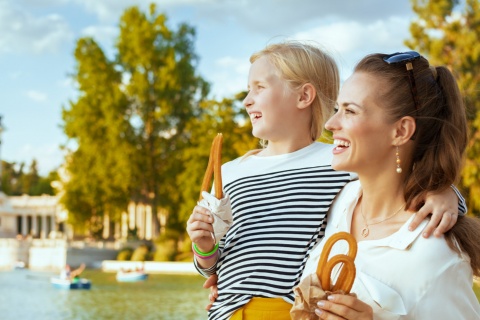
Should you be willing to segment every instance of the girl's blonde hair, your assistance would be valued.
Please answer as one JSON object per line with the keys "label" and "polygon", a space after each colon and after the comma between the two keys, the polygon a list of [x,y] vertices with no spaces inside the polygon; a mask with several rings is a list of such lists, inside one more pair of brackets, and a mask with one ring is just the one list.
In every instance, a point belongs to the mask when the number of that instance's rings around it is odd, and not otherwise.
{"label": "girl's blonde hair", "polygon": [[250,57],[251,64],[262,57],[267,57],[277,70],[280,77],[286,81],[289,87],[293,90],[298,89],[308,83],[314,86],[316,92],[316,96],[311,106],[311,111],[312,115],[311,119],[310,130],[312,141],[316,140],[321,136],[325,123],[333,113],[339,89],[340,81],[339,73],[337,65],[333,58],[319,48],[313,45],[297,41],[288,41],[280,43],[271,44],[262,50],[255,53]]}

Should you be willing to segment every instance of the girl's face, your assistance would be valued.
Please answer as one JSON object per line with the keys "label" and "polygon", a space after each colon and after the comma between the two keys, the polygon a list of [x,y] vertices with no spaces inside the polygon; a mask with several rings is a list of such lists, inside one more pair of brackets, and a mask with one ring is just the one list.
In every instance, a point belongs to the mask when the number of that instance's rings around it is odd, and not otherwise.
{"label": "girl's face", "polygon": [[342,86],[337,102],[337,112],[327,121],[325,128],[333,132],[335,147],[333,151],[333,158],[332,165],[335,170],[341,170],[355,172],[359,174],[365,173],[378,174],[388,169],[395,173],[396,161],[393,140],[395,133],[394,123],[388,121],[378,94],[382,89],[382,85],[379,80],[366,73],[359,72],[353,74]]}
{"label": "girl's face", "polygon": [[251,65],[248,80],[248,94],[243,102],[250,117],[253,129],[252,134],[258,138],[271,141],[276,141],[288,138],[292,130],[297,130],[294,122],[298,117],[299,110],[295,107],[300,96],[287,86],[286,81],[280,77],[273,64],[269,61],[267,57],[261,57]]}

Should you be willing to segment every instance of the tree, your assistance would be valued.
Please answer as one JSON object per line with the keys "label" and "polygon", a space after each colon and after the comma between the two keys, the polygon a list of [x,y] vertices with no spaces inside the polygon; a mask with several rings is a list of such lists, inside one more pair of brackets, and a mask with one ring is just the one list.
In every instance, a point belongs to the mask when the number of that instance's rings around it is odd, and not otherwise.
{"label": "tree", "polygon": [[76,150],[71,150],[67,157],[66,168],[69,177],[64,186],[64,193],[61,200],[70,213],[69,219],[78,224],[88,223],[92,232],[101,229],[103,215],[109,215],[114,221],[127,206],[130,196],[131,164],[129,159],[133,154],[133,132],[129,120],[127,99],[121,89],[122,85],[122,74],[116,70],[116,64],[108,60],[103,52],[92,38],[83,38],[78,41],[75,53],[77,64],[75,77],[80,93],[78,100],[70,102],[70,108],[63,108],[64,130],[67,136],[77,144]]}
{"label": "tree", "polygon": [[466,196],[469,209],[476,212],[480,210],[480,87],[480,4],[479,0],[467,0],[463,3],[457,0],[412,0],[413,10],[419,17],[409,25],[412,38],[405,42],[410,48],[418,50],[427,55],[432,65],[446,65],[456,74],[459,86],[463,93],[467,109],[470,132],[470,138],[467,150],[467,156],[464,168],[462,172],[462,191]]}
{"label": "tree", "polygon": [[199,102],[205,99],[209,90],[209,85],[195,70],[198,59],[194,51],[195,30],[187,24],[180,24],[177,30],[169,29],[166,24],[167,19],[165,15],[156,13],[156,7],[152,3],[148,16],[134,7],[126,10],[120,21],[120,36],[117,44],[118,52],[117,62],[125,81],[125,94],[127,95],[131,114],[138,120],[135,129],[136,152],[135,157],[137,173],[133,191],[135,200],[151,205],[156,224],[156,230],[160,229],[157,208],[161,207],[168,211],[176,211],[178,203],[176,177],[183,169],[185,165],[178,161],[178,156],[188,144],[187,123],[195,117]]}

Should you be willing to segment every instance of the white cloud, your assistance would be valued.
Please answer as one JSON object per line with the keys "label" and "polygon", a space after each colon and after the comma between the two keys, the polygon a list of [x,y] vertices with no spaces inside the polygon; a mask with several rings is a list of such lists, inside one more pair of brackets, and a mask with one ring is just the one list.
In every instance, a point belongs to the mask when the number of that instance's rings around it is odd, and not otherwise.
{"label": "white cloud", "polygon": [[32,100],[38,102],[42,102],[46,101],[48,97],[46,93],[34,90],[30,90],[26,92],[26,95]]}
{"label": "white cloud", "polygon": [[214,68],[211,73],[208,74],[207,78],[212,84],[212,93],[216,98],[229,97],[243,90],[246,90],[247,85],[247,81],[250,64],[247,57],[243,58],[235,58],[229,56],[218,59],[214,63]]}
{"label": "white cloud", "polygon": [[409,20],[405,18],[392,17],[385,20],[379,20],[366,24],[353,21],[340,21],[301,32],[295,34],[292,38],[300,40],[313,40],[317,42],[336,58],[341,67],[342,73],[342,79],[349,75],[355,63],[367,54],[371,53],[380,52],[386,53],[404,50],[407,48],[403,45],[403,41],[409,37],[408,28]]}
{"label": "white cloud", "polygon": [[60,16],[55,14],[51,14],[43,16],[34,16],[17,6],[12,5],[10,1],[0,1],[0,53],[16,53],[31,52],[35,53],[52,52],[57,52],[62,45],[69,42],[73,39],[73,34],[65,20]]}

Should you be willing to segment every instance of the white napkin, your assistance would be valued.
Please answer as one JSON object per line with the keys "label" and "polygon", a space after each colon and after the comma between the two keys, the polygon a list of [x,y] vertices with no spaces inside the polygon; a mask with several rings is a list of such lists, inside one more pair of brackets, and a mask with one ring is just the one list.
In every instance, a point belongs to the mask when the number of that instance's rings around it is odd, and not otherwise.
{"label": "white napkin", "polygon": [[198,202],[198,206],[199,205],[210,210],[212,216],[214,220],[213,224],[215,243],[218,243],[222,237],[226,234],[233,222],[233,218],[232,214],[230,201],[228,195],[223,198],[219,200],[213,195],[203,190],[202,195],[203,199]]}

